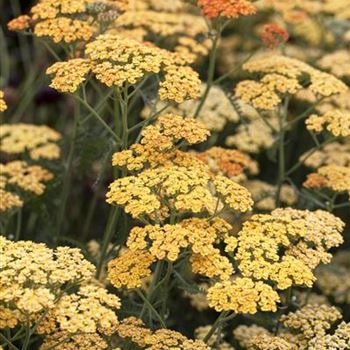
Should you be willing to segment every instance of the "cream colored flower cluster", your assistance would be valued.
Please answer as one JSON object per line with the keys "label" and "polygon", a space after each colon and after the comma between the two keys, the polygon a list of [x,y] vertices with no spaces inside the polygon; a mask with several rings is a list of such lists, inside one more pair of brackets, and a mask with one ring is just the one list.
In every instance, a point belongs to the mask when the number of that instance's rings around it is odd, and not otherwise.
{"label": "cream colored flower cluster", "polygon": [[[222,131],[227,123],[238,123],[240,118],[236,109],[230,101],[223,90],[217,85],[212,86],[197,118],[200,121],[211,131],[218,132]],[[177,105],[169,106],[167,110],[175,114],[185,116],[193,116],[198,108],[200,101],[193,100],[189,100]],[[250,106],[237,101],[237,106],[244,115],[252,114],[253,115],[257,115],[256,111]],[[151,106],[154,101],[143,109],[141,116],[147,118],[150,113]],[[156,109],[159,110],[166,106],[164,102],[156,103]],[[201,84],[201,96],[206,89],[206,84]]]}
{"label": "cream colored flower cluster", "polygon": [[[190,58],[192,62],[199,58],[207,55],[211,46],[211,42],[207,36],[208,29],[203,17],[193,14],[184,7],[175,13],[168,9],[136,8],[132,1],[130,1],[129,8],[125,13],[118,17],[107,33],[119,35],[140,41],[144,41],[153,37],[158,39],[156,45],[162,46],[162,41],[166,41],[167,43],[171,43],[171,49]],[[144,5],[149,5],[146,0]]]}
{"label": "cream colored flower cluster", "polygon": [[128,317],[123,320],[118,327],[117,330],[119,337],[130,340],[133,343],[145,350],[168,350],[172,349],[185,350],[209,350],[212,349],[201,340],[195,340],[189,339],[180,333],[169,329],[161,329],[154,331],[146,328],[141,320],[134,317]]}
{"label": "cream colored flower cluster", "polygon": [[49,249],[44,243],[36,243],[29,241],[23,241],[13,242],[0,235],[0,251],[1,255],[0,266],[1,271],[0,278],[0,301],[1,315],[0,319],[1,321],[0,328],[12,328],[21,322],[31,322],[37,320],[44,311],[55,307],[57,299],[62,292],[65,285],[73,285],[80,282],[90,280],[94,272],[94,266],[89,262],[85,260],[79,249],[64,247],[59,247],[55,250]]}
{"label": "cream colored flower cluster", "polygon": [[239,342],[243,349],[252,350],[314,350],[349,349],[350,343],[349,323],[343,321],[336,326],[334,333],[326,333],[343,318],[337,308],[323,304],[319,305],[318,304],[312,305],[308,304],[297,311],[282,316],[280,320],[283,326],[279,331],[277,335],[274,335],[264,328],[256,325],[246,326],[239,326],[233,332],[234,336]]}
{"label": "cream colored flower cluster", "polygon": [[[283,97],[294,95],[303,88],[307,88],[319,98],[322,98],[346,92],[348,88],[344,83],[332,75],[320,71],[303,62],[296,59],[277,55],[263,55],[248,62],[243,65],[243,69],[250,73],[258,73],[263,76],[257,81],[253,80],[246,80],[239,82],[235,90],[236,96],[240,98],[243,102],[252,104],[254,108],[262,110],[273,110],[281,104]],[[308,76],[307,83],[302,78]]]}
{"label": "cream colored flower cluster", "polygon": [[27,124],[23,124],[2,124],[0,131],[0,152],[8,154],[21,154],[27,151],[29,152],[29,156],[34,160],[43,159],[57,159],[60,155],[60,147],[55,143],[61,139],[61,135],[54,130],[44,125],[42,126]]}
{"label": "cream colored flower cluster", "polygon": [[45,183],[53,179],[53,173],[38,165],[30,165],[24,161],[12,161],[5,164],[0,163],[0,212],[4,212],[11,209],[22,207],[23,201],[21,198],[20,191],[24,191],[39,196],[43,194],[45,189]]}

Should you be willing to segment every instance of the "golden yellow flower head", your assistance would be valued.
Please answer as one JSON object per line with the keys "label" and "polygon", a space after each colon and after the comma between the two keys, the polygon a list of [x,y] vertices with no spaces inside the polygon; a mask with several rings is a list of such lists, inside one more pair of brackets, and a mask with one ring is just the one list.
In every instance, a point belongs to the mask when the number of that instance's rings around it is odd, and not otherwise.
{"label": "golden yellow flower head", "polygon": [[[295,284],[311,287],[315,279],[312,270],[322,262],[326,263],[330,261],[331,255],[327,252],[330,248],[338,246],[344,241],[341,235],[344,226],[343,222],[330,213],[320,210],[313,212],[286,208],[274,210],[271,215],[255,215],[249,220],[244,223],[243,228],[238,234],[238,247],[234,256],[238,263],[239,270],[244,276],[275,283],[278,289],[286,289]],[[281,257],[280,250],[283,246],[285,252]]]}
{"label": "golden yellow flower head", "polygon": [[[258,73],[262,74],[262,78],[258,81],[252,80],[244,80],[237,85],[235,92],[237,97],[241,98],[243,102],[252,104],[256,109],[269,110],[273,110],[281,103],[284,96],[293,96],[304,87],[308,89],[320,98],[342,93],[347,91],[348,87],[342,82],[332,75],[320,71],[299,60],[283,56],[265,55],[250,61],[243,65],[243,69],[250,73]],[[309,82],[305,84],[305,75],[309,77]]]}
{"label": "golden yellow flower head", "polygon": [[50,75],[54,75],[54,78],[50,86],[60,91],[73,93],[77,90],[78,86],[86,80],[86,76],[89,72],[91,68],[91,63],[87,60],[79,58],[63,62],[57,62],[47,69],[46,73]]}
{"label": "golden yellow flower head", "polygon": [[143,279],[150,276],[152,272],[150,268],[151,265],[155,259],[148,251],[142,250],[125,250],[120,256],[109,262],[108,267],[108,277],[112,285],[116,287],[116,288],[120,288],[124,286],[128,288],[139,288],[142,284]]}
{"label": "golden yellow flower head", "polygon": [[249,192],[246,188],[240,185],[221,175],[217,175],[213,181],[218,197],[222,200],[222,202],[230,208],[236,211],[242,212],[246,212],[252,209],[253,201]]}
{"label": "golden yellow flower head", "polygon": [[30,16],[26,15],[17,17],[8,23],[9,30],[16,31],[21,31],[32,27],[33,34],[39,37],[46,37],[50,38],[56,43],[64,42],[68,44],[86,42],[90,40],[95,33],[100,33],[106,30],[113,21],[117,15],[125,10],[125,0],[116,1],[108,0],[101,0],[98,7],[97,2],[91,0],[42,0],[30,9]]}
{"label": "golden yellow flower head", "polygon": [[[177,164],[178,162],[182,163],[180,158],[186,157],[186,154],[177,150],[180,145],[185,144],[190,145],[205,141],[209,133],[202,123],[192,118],[187,118],[169,113],[158,118],[157,122],[153,125],[147,127],[142,131],[140,144],[135,144],[131,146],[129,150],[118,152],[113,155],[112,162],[113,166],[125,167],[130,171],[138,171],[145,167],[156,167],[160,165],[164,165],[168,162]],[[193,162],[194,164],[196,159],[192,156]]]}
{"label": "golden yellow flower head", "polygon": [[56,44],[63,41],[68,44],[73,42],[80,41],[88,41],[92,36],[94,31],[93,27],[84,21],[77,19],[73,19],[66,17],[59,17],[57,18],[47,19],[39,22],[35,27],[34,34],[39,37],[50,37]]}
{"label": "golden yellow flower head", "polygon": [[6,101],[5,103],[4,97],[4,93],[1,89],[0,92],[0,112],[4,112],[7,108]]}
{"label": "golden yellow flower head", "polygon": [[45,159],[57,159],[60,155],[60,149],[56,143],[62,137],[59,133],[52,129],[46,126],[40,126],[28,124],[23,124],[2,124],[0,131],[0,152],[8,154],[20,154],[28,151],[31,158],[35,160],[40,158]]}
{"label": "golden yellow flower head", "polygon": [[[200,82],[198,75],[191,67],[185,66],[186,62],[179,55],[154,46],[150,44],[143,43],[130,39],[120,37],[116,35],[105,34],[99,36],[93,41],[86,45],[85,55],[87,59],[75,59],[65,62],[60,62],[56,63],[47,70],[47,73],[53,75],[51,86],[62,92],[74,92],[82,81],[84,81],[86,74],[91,70],[98,80],[109,87],[114,86],[120,87],[126,84],[136,84],[148,74],[156,74],[160,76],[160,82],[159,95],[162,100],[173,100],[180,103],[187,99],[199,97]],[[65,78],[69,77],[71,72],[74,72],[74,79],[69,79],[70,84],[66,83]]]}
{"label": "golden yellow flower head", "polygon": [[321,115],[313,114],[307,118],[305,122],[308,130],[314,131],[314,132],[318,133],[324,130],[328,130],[332,134],[335,136],[340,136],[345,137],[350,136],[350,111],[344,111],[335,109],[325,113]]}
{"label": "golden yellow flower head", "polygon": [[116,180],[110,185],[107,195],[107,203],[122,206],[126,212],[131,214],[135,218],[146,216],[150,217],[152,220],[157,217],[161,220],[163,215],[168,216],[170,210],[175,210],[178,212],[207,212],[211,213],[215,210],[218,200],[210,190],[213,184],[216,190],[216,196],[230,209],[241,212],[245,212],[251,209],[252,201],[250,194],[246,189],[229,179],[223,176],[215,176],[212,181],[209,173],[201,168],[195,167],[184,167],[173,165],[171,166],[145,170],[137,176],[130,176]]}
{"label": "golden yellow flower head", "polygon": [[218,312],[231,310],[237,313],[244,313],[255,314],[258,310],[265,311],[271,311],[275,312],[277,309],[277,304],[280,300],[278,293],[270,286],[260,281],[256,282],[249,278],[237,278],[231,281],[218,282],[208,289],[208,295],[207,295],[209,306],[214,308]]}
{"label": "golden yellow flower head", "polygon": [[318,189],[322,188],[329,189],[334,192],[338,192],[341,193],[346,192],[350,195],[350,167],[341,166],[337,165],[327,165],[317,169],[317,172],[309,174],[306,181],[303,184],[304,187],[314,189]]}

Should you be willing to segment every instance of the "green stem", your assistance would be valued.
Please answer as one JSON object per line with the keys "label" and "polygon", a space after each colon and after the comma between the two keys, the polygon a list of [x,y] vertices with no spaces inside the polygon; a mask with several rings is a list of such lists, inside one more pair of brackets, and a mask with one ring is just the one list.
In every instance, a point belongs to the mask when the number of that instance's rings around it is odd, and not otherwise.
{"label": "green stem", "polygon": [[278,175],[276,195],[275,201],[276,207],[280,207],[280,198],[282,186],[285,179],[285,170],[286,172],[285,165],[285,132],[284,128],[287,121],[288,112],[289,98],[286,98],[284,104],[283,109],[279,117],[279,133],[278,156]]}
{"label": "green stem", "polygon": [[99,260],[97,267],[96,273],[96,277],[98,280],[101,276],[103,267],[105,261],[105,257],[107,253],[108,247],[113,237],[114,232],[119,215],[120,211],[118,207],[113,207],[110,214],[103,237],[103,238]]}
{"label": "green stem", "polygon": [[[6,337],[0,332],[0,338],[6,343],[4,344],[8,344],[9,348],[10,349],[15,350],[19,350],[19,348],[18,348]],[[1,345],[3,345],[2,343]]]}
{"label": "green stem", "polygon": [[18,241],[20,237],[22,224],[22,209],[19,209],[18,213],[17,214],[16,232],[15,237],[15,241]]}
{"label": "green stem", "polygon": [[314,154],[314,153],[328,144],[336,140],[337,138],[338,137],[333,137],[325,141],[317,146],[313,148],[306,154],[304,158],[299,161],[285,173],[285,176],[288,176],[294,172],[302,166],[306,160]]}
{"label": "green stem", "polygon": [[203,340],[206,344],[214,334],[218,328],[224,320],[226,316],[229,312],[230,311],[222,311],[221,313],[216,320],[209,331],[206,335]]}
{"label": "green stem", "polygon": [[208,77],[207,81],[206,88],[199,104],[194,114],[194,118],[198,117],[199,114],[207,98],[214,81],[215,67],[217,53],[218,43],[221,36],[221,32],[219,31],[215,33],[213,40],[213,46],[212,46],[209,58]]}
{"label": "green stem", "polygon": [[94,109],[94,108],[87,103],[87,101],[86,101],[79,96],[78,95],[74,95],[74,97],[86,107],[96,118],[100,123],[114,138],[119,144],[121,143],[121,139],[120,138],[110,127],[103,119]]}
{"label": "green stem", "polygon": [[[154,291],[158,288],[158,284],[161,277],[162,272],[163,268],[163,261],[158,261],[156,265],[155,271],[147,295],[147,300],[152,300],[153,295]],[[139,317],[142,318],[144,314],[146,309],[144,304]]]}
{"label": "green stem", "polygon": [[75,150],[75,143],[77,134],[80,115],[80,107],[79,103],[75,103],[75,108],[73,129],[71,137],[70,144],[69,152],[66,165],[65,166],[65,174],[63,182],[63,186],[61,198],[59,211],[58,211],[56,231],[56,235],[55,239],[58,240],[62,226],[63,221],[66,211],[67,199],[68,199],[71,181],[72,169],[73,162]]}
{"label": "green stem", "polygon": [[136,291],[137,293],[144,302],[144,305],[148,305],[147,306],[151,312],[155,315],[162,327],[163,328],[167,328],[165,323],[161,316],[160,315],[147,298],[139,289],[136,289]]}

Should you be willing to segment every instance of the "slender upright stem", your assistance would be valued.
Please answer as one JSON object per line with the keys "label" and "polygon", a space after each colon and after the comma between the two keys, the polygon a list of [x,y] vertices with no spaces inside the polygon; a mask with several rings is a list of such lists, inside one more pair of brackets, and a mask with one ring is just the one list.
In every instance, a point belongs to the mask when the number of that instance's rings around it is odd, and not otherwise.
{"label": "slender upright stem", "polygon": [[287,121],[288,111],[289,99],[288,96],[285,100],[283,107],[279,117],[279,132],[278,155],[278,175],[276,195],[275,201],[276,207],[280,207],[280,198],[282,186],[285,179],[285,171],[286,173],[285,164],[285,126]]}
{"label": "slender upright stem", "polygon": [[107,253],[109,244],[112,240],[117,221],[120,213],[120,209],[117,207],[113,207],[112,209],[111,207],[111,212],[109,218],[105,231],[103,235],[103,240],[102,242],[100,255],[97,267],[96,273],[96,277],[98,280],[101,276],[103,267],[105,261],[105,257]]}
{"label": "slender upright stem", "polygon": [[207,81],[206,88],[199,104],[195,112],[193,117],[196,118],[199,114],[207,98],[211,88],[213,86],[215,71],[216,58],[217,54],[218,43],[221,36],[221,31],[220,33],[219,31],[214,34],[213,43],[210,54],[209,59],[208,76]]}
{"label": "slender upright stem", "polygon": [[22,223],[22,209],[19,209],[17,215],[16,232],[15,237],[15,241],[18,241],[20,238]]}
{"label": "slender upright stem", "polygon": [[77,134],[80,115],[80,104],[75,102],[75,108],[73,128],[71,136],[69,151],[67,161],[65,165],[65,174],[63,182],[63,186],[61,198],[60,205],[58,212],[57,220],[56,233],[55,239],[57,241],[61,233],[62,224],[66,211],[66,206],[70,188],[71,180],[71,175],[74,156],[75,150],[75,143]]}
{"label": "slender upright stem", "polygon": [[227,315],[230,312],[228,311],[222,311],[221,313],[216,320],[209,331],[206,335],[203,340],[206,344],[214,334],[224,320]]}
{"label": "slender upright stem", "polygon": [[162,327],[162,328],[166,328],[166,325],[164,321],[161,316],[153,306],[152,304],[142,292],[138,289],[136,289],[136,291],[137,293],[144,302],[144,306],[145,304],[154,315],[155,315]]}

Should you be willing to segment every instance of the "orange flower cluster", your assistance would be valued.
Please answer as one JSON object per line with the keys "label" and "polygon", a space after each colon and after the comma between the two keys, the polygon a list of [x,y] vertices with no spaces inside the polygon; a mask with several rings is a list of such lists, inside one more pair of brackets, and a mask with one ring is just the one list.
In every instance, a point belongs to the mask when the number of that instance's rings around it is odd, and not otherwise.
{"label": "orange flower cluster", "polygon": [[256,13],[256,7],[248,0],[198,0],[198,4],[202,10],[204,15],[210,19],[214,19],[218,17],[235,18],[242,16],[247,16],[252,15]]}

